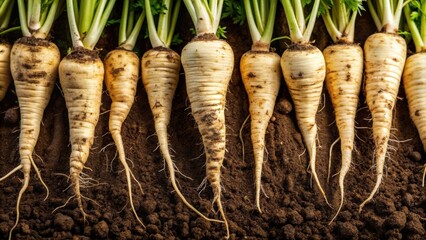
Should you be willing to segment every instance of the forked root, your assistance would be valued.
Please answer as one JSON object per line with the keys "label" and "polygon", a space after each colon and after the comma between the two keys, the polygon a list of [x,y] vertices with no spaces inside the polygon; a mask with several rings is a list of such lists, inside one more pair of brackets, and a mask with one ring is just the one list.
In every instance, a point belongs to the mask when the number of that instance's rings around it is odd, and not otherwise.
{"label": "forked root", "polygon": [[[21,200],[24,192],[25,192],[28,187],[29,183],[30,176],[29,171],[28,173],[24,173],[24,178],[23,185],[18,195],[16,206],[16,219],[15,223],[12,227],[9,233],[9,238],[7,239],[11,240],[12,238],[12,234],[13,230],[17,227],[20,217],[20,208],[19,210]],[[16,169],[15,167],[14,171]]]}
{"label": "forked root", "polygon": [[222,222],[225,224],[226,232],[227,233],[225,239],[229,239],[230,235],[228,222],[225,214],[223,208],[221,200],[221,191],[220,186],[216,185],[217,186],[212,186],[214,194],[214,198],[212,202],[212,206],[214,206],[215,202],[216,204],[223,220]]}

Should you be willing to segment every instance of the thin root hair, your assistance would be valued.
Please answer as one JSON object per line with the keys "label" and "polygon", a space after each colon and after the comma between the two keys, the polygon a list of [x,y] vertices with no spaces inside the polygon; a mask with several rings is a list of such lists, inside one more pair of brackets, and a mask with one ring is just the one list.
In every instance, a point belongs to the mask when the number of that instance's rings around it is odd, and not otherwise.
{"label": "thin root hair", "polygon": [[332,122],[328,124],[328,128],[329,127],[335,124],[336,122],[336,120],[333,120]]}
{"label": "thin root hair", "polygon": [[112,132],[109,131],[105,132],[102,136],[102,138],[106,136],[112,134],[110,133]]}
{"label": "thin root hair", "polygon": [[99,116],[101,116],[105,114],[110,112],[112,110],[107,110],[105,111],[100,113]]}
{"label": "thin root hair", "polygon": [[200,155],[194,158],[190,159],[190,161],[198,160],[199,159],[204,155],[205,155],[205,151],[203,151]]}
{"label": "thin root hair", "polygon": [[198,197],[201,198],[201,196],[200,196],[202,192],[206,189],[207,183],[207,177],[205,177],[197,188],[196,190],[198,191]]}
{"label": "thin root hair", "polygon": [[55,85],[58,89],[62,97],[64,97],[63,91],[62,90],[59,84],[56,82]]}
{"label": "thin root hair", "polygon": [[245,147],[243,135],[243,130],[247,122],[250,117],[250,115],[249,113],[243,122],[241,128],[240,126],[239,134],[239,138],[241,143],[242,153],[242,161],[245,162]]}
{"label": "thin root hair", "polygon": [[34,150],[33,154],[44,164],[46,163],[44,161]]}
{"label": "thin root hair", "polygon": [[298,155],[299,162],[302,162],[301,158],[306,152],[306,148],[304,148],[303,152],[299,154]]}
{"label": "thin root hair", "polygon": [[51,213],[53,213],[58,210],[65,207],[70,201],[71,200],[77,196],[75,194],[73,195],[67,199],[67,200],[64,204],[59,206],[54,209]]}
{"label": "thin root hair", "polygon": [[192,181],[193,179],[190,177],[182,173],[176,165],[174,161],[173,163],[173,167],[177,173],[178,173],[185,178]]}
{"label": "thin root hair", "polygon": [[332,155],[333,149],[336,143],[339,142],[340,138],[340,137],[338,138],[334,141],[330,147],[329,152],[328,168],[327,179],[327,183],[329,183],[329,182],[331,171]]}
{"label": "thin root hair", "polygon": [[49,189],[43,180],[41,176],[40,170],[39,170],[34,161],[31,155],[29,155],[29,157],[31,164],[33,167],[36,173],[36,174],[44,188],[46,189],[46,196],[43,201],[47,200],[47,199],[49,195]]}
{"label": "thin root hair", "polygon": [[150,140],[148,139],[150,138],[157,135],[155,131],[154,133],[146,137],[146,140]]}
{"label": "thin root hair", "polygon": [[266,193],[264,189],[263,184],[262,185],[261,183],[260,188],[262,192],[266,198],[270,198],[269,197]]}
{"label": "thin root hair", "polygon": [[323,93],[322,96],[323,103],[321,109],[318,110],[318,114],[319,113],[325,108],[326,104],[326,100],[325,93]]}

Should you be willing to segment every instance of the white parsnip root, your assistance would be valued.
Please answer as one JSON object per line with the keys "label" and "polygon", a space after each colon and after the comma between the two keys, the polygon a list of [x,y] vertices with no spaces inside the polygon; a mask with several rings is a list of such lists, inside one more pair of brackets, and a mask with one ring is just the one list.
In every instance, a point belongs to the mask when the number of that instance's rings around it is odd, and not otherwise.
{"label": "white parsnip root", "polygon": [[393,113],[392,113],[395,103],[406,58],[406,44],[404,39],[396,34],[386,33],[376,33],[368,37],[364,45],[365,63],[365,81],[366,101],[372,115],[372,122],[373,138],[375,146],[376,177],[376,183],[368,198],[360,205],[359,211],[361,211],[364,205],[369,202],[377,191],[382,180],[385,160],[387,152]]}
{"label": "white parsnip root", "polygon": [[11,78],[10,67],[10,57],[11,45],[7,43],[0,43],[0,100],[1,102],[4,98],[7,92],[10,82]]}
{"label": "white parsnip root", "polygon": [[95,52],[82,48],[78,48],[64,58],[59,65],[59,73],[61,86],[63,91],[68,112],[70,135],[71,150],[70,163],[70,178],[79,207],[85,220],[86,215],[82,203],[80,176],[87,160],[94,140],[94,132],[98,121],[99,115],[104,75],[104,65]]}
{"label": "white parsnip root", "polygon": [[[426,85],[426,69],[424,64],[426,63],[426,52],[419,52],[407,58],[405,65],[403,76],[403,83],[409,108],[410,116],[414,123],[417,128],[422,143],[425,151],[426,151],[426,120],[425,116],[426,112],[426,90],[424,86]],[[425,185],[426,163],[424,166],[424,171],[422,181],[422,186],[426,186]]]}
{"label": "white parsnip root", "polygon": [[219,40],[212,34],[206,34],[198,37],[186,45],[182,51],[182,64],[185,71],[187,93],[191,104],[192,114],[198,126],[202,139],[206,155],[206,172],[207,178],[213,191],[213,204],[217,204],[220,213],[225,223],[227,234],[229,238],[229,229],[227,220],[222,206],[221,197],[221,169],[225,155],[226,136],[225,117],[224,113],[226,94],[233,70],[234,60],[233,52],[229,44],[225,41]]}
{"label": "white parsnip root", "polygon": [[255,48],[243,55],[240,62],[240,69],[242,78],[249,100],[249,109],[251,120],[251,136],[253,148],[255,168],[255,201],[259,212],[261,212],[260,202],[261,180],[265,148],[265,136],[267,127],[272,116],[276,100],[280,86],[281,77],[280,56],[273,52],[269,52],[269,47],[266,45],[264,49]]}
{"label": "white parsnip root", "polygon": [[281,65],[285,81],[287,85],[295,107],[297,121],[304,140],[309,156],[310,161],[309,165],[311,169],[313,177],[321,193],[328,204],[329,204],[325,193],[321,185],[316,172],[316,151],[317,127],[315,119],[319,104],[326,72],[325,69],[325,61],[322,52],[317,48],[309,44],[294,44],[287,49],[283,54],[281,60]]}
{"label": "white parsnip root", "polygon": [[340,203],[337,211],[331,222],[337,217],[343,205],[344,197],[344,179],[350,168],[352,160],[352,152],[354,147],[355,129],[355,118],[363,74],[363,50],[359,45],[342,43],[329,46],[323,51],[326,64],[326,85],[334,108],[336,119],[336,124],[339,131],[339,135],[341,144],[341,166],[339,174]]}

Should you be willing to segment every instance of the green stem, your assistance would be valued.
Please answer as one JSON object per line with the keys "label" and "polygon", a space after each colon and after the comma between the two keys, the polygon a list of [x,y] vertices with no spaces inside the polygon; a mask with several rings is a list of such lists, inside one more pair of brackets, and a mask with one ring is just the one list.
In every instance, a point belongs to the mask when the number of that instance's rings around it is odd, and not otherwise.
{"label": "green stem", "polygon": [[25,7],[24,0],[17,0],[18,4],[18,8],[19,14],[20,23],[21,27],[22,35],[26,37],[31,37],[31,33],[28,27],[27,22],[27,12]]}
{"label": "green stem", "polygon": [[0,29],[6,29],[9,25],[10,20],[15,1],[11,0],[7,0],[3,2],[3,4],[0,9],[0,15],[2,18],[2,22],[0,26]]}
{"label": "green stem", "polygon": [[265,29],[262,34],[261,41],[270,44],[272,38],[276,13],[278,0],[270,0],[269,5],[269,9],[265,12],[267,12],[268,16],[266,23]]}
{"label": "green stem", "polygon": [[161,46],[165,46],[165,44],[161,39],[158,34],[157,31],[155,24],[154,18],[152,14],[150,0],[145,0],[145,6],[147,22],[148,27],[149,37],[151,44],[153,48]]}
{"label": "green stem", "polygon": [[305,31],[303,35],[303,39],[305,42],[309,42],[311,36],[316,20],[318,12],[320,1],[321,0],[315,0],[310,16],[311,16],[309,20],[308,24]]}
{"label": "green stem", "polygon": [[380,18],[373,5],[372,1],[367,1],[368,7],[370,11],[370,13],[377,28],[379,31],[382,27],[382,24]]}
{"label": "green stem", "polygon": [[48,35],[55,19],[56,14],[59,9],[59,5],[60,0],[53,0],[52,4],[50,6],[46,19],[40,29],[36,31],[33,35],[33,37],[45,39]]}
{"label": "green stem", "polygon": [[169,27],[168,27],[170,15],[170,10],[171,4],[170,0],[165,0],[164,3],[166,7],[167,10],[164,11],[166,12],[160,13],[158,21],[157,30],[159,37],[164,42],[165,39],[167,39],[167,36]]}
{"label": "green stem", "polygon": [[6,29],[5,30],[0,32],[0,36],[4,35],[10,32],[16,31],[21,29],[21,26],[15,26],[17,27],[13,27]]}
{"label": "green stem", "polygon": [[171,20],[170,28],[168,34],[168,36],[166,42],[166,47],[170,47],[172,42],[173,37],[175,30],[176,25],[178,17],[181,4],[181,0],[177,0],[174,6],[174,8]]}
{"label": "green stem", "polygon": [[303,36],[299,28],[298,22],[294,13],[290,0],[281,0],[285,13],[286,18],[289,26],[290,36],[291,41],[294,43],[298,43],[303,42]]}
{"label": "green stem", "polygon": [[306,26],[304,14],[303,8],[301,2],[301,0],[297,0],[293,1],[295,11],[295,15],[297,20],[297,24],[300,31],[301,32],[303,33],[305,30],[305,26]]}
{"label": "green stem", "polygon": [[[261,39],[261,35],[259,30],[258,29],[254,19],[253,12],[251,5],[250,0],[244,0],[244,4],[246,15],[248,25],[253,43],[254,43],[260,40]],[[258,0],[254,0],[256,1]]]}
{"label": "green stem", "polygon": [[73,48],[84,47],[83,42],[82,43],[76,20],[76,18],[74,10],[75,5],[73,0],[66,0],[67,6],[67,15],[70,29],[72,42]]}
{"label": "green stem", "polygon": [[130,51],[134,49],[138,37],[143,24],[144,18],[145,20],[145,11],[143,11],[140,15],[136,23],[133,28],[132,32],[130,34],[124,42],[120,44],[120,48],[121,47]]}
{"label": "green stem", "polygon": [[425,42],[422,38],[421,34],[419,31],[415,22],[411,17],[411,12],[409,4],[404,7],[405,20],[406,18],[407,24],[411,33],[412,38],[416,48],[416,52],[421,52],[422,50],[425,46]]}
{"label": "green stem", "polygon": [[424,1],[423,1],[421,9],[421,16],[420,25],[421,39],[423,43],[426,43],[426,2]]}
{"label": "green stem", "polygon": [[[81,36],[84,37],[85,35],[89,30],[92,22],[94,10],[96,2],[96,0],[82,0],[79,7],[80,13],[79,23],[78,28]],[[101,2],[105,2],[104,0]],[[101,3],[98,4],[101,5]]]}
{"label": "green stem", "polygon": [[256,26],[259,31],[259,32],[263,32],[263,23],[260,11],[258,2],[257,0],[253,0],[253,9],[256,25]]}
{"label": "green stem", "polygon": [[[123,0],[122,12],[120,21],[119,32],[119,37],[118,42],[121,43],[125,42],[127,37],[127,24],[129,8],[129,0]],[[149,0],[144,0],[147,1]]]}
{"label": "green stem", "polygon": [[134,10],[130,10],[129,14],[128,15],[127,28],[126,26],[127,32],[126,30],[126,35],[130,35],[130,33],[132,30],[134,26],[135,19],[134,14]]}
{"label": "green stem", "polygon": [[187,10],[189,14],[194,25],[195,27],[197,24],[197,16],[194,5],[193,4],[191,0],[183,0]]}
{"label": "green stem", "polygon": [[322,15],[323,20],[327,30],[333,41],[333,42],[337,42],[338,38],[342,37],[341,36],[341,33],[337,28],[332,19],[328,10],[327,8],[324,13]]}
{"label": "green stem", "polygon": [[115,0],[100,0],[96,9],[96,12],[93,20],[89,30],[83,40],[83,43],[85,47],[91,50],[93,50],[100,37],[102,33],[106,23],[115,3]]}

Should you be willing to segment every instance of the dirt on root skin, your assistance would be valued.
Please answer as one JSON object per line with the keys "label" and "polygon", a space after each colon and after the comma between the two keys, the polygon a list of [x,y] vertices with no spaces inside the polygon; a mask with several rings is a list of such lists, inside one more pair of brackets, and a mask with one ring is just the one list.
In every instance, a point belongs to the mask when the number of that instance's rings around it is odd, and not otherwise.
{"label": "dirt on root skin", "polygon": [[[261,198],[262,214],[257,211],[254,203],[253,158],[248,124],[244,129],[246,156],[243,161],[238,132],[248,113],[248,102],[238,68],[241,55],[250,49],[250,37],[247,26],[236,26],[224,21],[228,27],[227,40],[234,49],[235,57],[235,70],[228,90],[226,118],[227,128],[227,152],[222,174],[224,191],[222,200],[230,225],[231,239],[422,239],[426,233],[426,207],[425,188],[421,187],[422,169],[425,159],[420,140],[408,113],[407,104],[401,87],[395,110],[392,135],[391,147],[386,164],[386,175],[378,193],[362,212],[358,213],[359,204],[368,196],[375,182],[375,173],[372,158],[374,149],[371,137],[369,114],[362,93],[357,118],[358,126],[356,144],[351,170],[346,178],[346,197],[342,211],[335,221],[329,225],[339,202],[338,182],[335,176],[327,185],[326,180],[329,147],[338,136],[331,103],[325,88],[317,118],[319,128],[318,173],[334,209],[329,208],[312,182],[301,134],[298,129],[289,94],[283,80],[273,116],[267,130],[266,138],[268,155],[264,165],[262,181],[264,193]],[[136,100],[122,130],[127,158],[132,161],[133,171],[143,187],[143,195],[134,183],[134,198],[136,210],[146,225],[146,230],[138,224],[129,207],[124,174],[118,160],[114,159],[116,152],[112,139],[108,132],[108,110],[111,102],[107,93],[103,94],[100,119],[96,129],[96,138],[84,172],[99,182],[97,186],[81,190],[84,196],[95,201],[84,200],[84,206],[89,215],[85,224],[75,201],[52,213],[55,208],[64,204],[71,195],[66,176],[69,171],[68,121],[64,100],[57,87],[45,112],[34,159],[51,191],[48,199],[44,202],[45,191],[33,171],[29,187],[22,199],[20,222],[14,232],[14,239],[218,239],[225,237],[224,225],[206,222],[186,207],[172,191],[160,152],[156,150],[157,140],[146,94],[140,82]],[[194,180],[190,181],[179,175],[178,179],[183,193],[196,208],[211,217],[220,218],[211,208],[212,191],[209,187],[199,193],[197,189],[205,175],[204,160],[201,138],[190,113],[185,86],[185,80],[182,74],[174,101],[171,123],[169,127],[170,143],[174,151],[174,161],[182,173]],[[16,109],[18,105],[12,86],[5,100],[0,103],[0,175],[4,175],[19,164],[18,147],[19,123]],[[19,172],[0,183],[0,238],[5,239],[15,220],[15,206],[22,176]],[[368,35],[374,33],[374,24],[369,15],[365,14],[358,20],[356,41],[363,43]],[[320,19],[311,39],[316,39],[314,45],[322,49],[331,42]],[[116,46],[109,41],[115,35],[107,33],[99,43],[101,57]],[[279,13],[275,32],[281,35],[289,35],[283,14]],[[333,152],[332,174],[337,174],[340,166],[338,143]],[[192,38],[187,25],[177,26],[184,41],[188,42]],[[272,45],[280,55],[286,48],[286,43],[281,41]],[[140,49],[146,51],[149,45],[145,40],[141,40]],[[174,49],[181,52],[182,45]]]}

